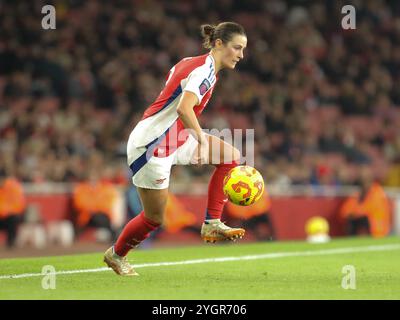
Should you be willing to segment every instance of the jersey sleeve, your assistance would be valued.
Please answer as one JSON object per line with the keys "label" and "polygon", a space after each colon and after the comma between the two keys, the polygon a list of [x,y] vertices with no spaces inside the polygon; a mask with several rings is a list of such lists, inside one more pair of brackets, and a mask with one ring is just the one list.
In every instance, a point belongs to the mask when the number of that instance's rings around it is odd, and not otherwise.
{"label": "jersey sleeve", "polygon": [[188,78],[186,85],[183,91],[188,91],[193,93],[197,96],[198,100],[198,105],[206,93],[211,87],[212,83],[211,78],[213,75],[211,69],[203,66],[192,71]]}

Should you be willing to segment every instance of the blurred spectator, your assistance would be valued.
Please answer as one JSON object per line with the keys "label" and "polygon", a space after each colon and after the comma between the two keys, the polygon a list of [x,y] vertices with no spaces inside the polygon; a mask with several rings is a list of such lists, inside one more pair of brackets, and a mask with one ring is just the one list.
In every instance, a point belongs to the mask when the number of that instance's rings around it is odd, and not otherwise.
{"label": "blurred spectator", "polygon": [[389,187],[395,187],[399,188],[400,186],[400,158],[394,162],[393,163],[390,168],[387,176],[385,181],[385,185]]}
{"label": "blurred spectator", "polygon": [[26,206],[26,202],[23,189],[20,183],[15,179],[10,177],[6,178],[3,173],[0,173],[0,230],[4,230],[7,234],[7,246],[11,248],[15,245],[16,238],[18,225],[22,222],[23,214]]}
{"label": "blurred spectator", "polygon": [[380,237],[388,235],[390,231],[390,212],[388,199],[382,187],[379,183],[373,181],[372,174],[368,168],[363,168],[359,184],[360,190],[345,200],[340,210],[341,217],[345,219],[347,232],[350,235],[369,234],[375,237]]}
{"label": "blurred spectator", "polygon": [[[120,1],[117,5],[99,0],[87,1],[57,1],[57,30],[45,31],[40,28],[42,1],[0,1],[0,154],[0,168],[14,173],[19,180],[25,182],[55,181],[78,182],[93,166],[101,171],[105,163],[118,167],[122,163],[128,134],[162,87],[170,67],[184,57],[198,54],[199,25],[205,21],[215,23],[229,18],[242,24],[246,30],[249,42],[246,56],[239,66],[240,73],[221,72],[224,84],[210,102],[204,116],[215,121],[204,122],[219,128],[256,128],[256,166],[264,167],[265,161],[280,166],[279,159],[287,158],[289,162],[284,165],[288,172],[282,172],[285,184],[315,183],[316,173],[315,159],[321,159],[323,164],[331,155],[343,155],[346,160],[341,166],[341,172],[349,171],[353,165],[366,164],[383,180],[388,174],[393,177],[393,171],[387,171],[400,151],[396,137],[400,137],[400,50],[399,5],[397,1],[352,1],[357,11],[357,30],[341,29],[341,1],[300,1],[278,0],[262,2],[216,1]],[[207,168],[184,167],[185,172],[195,179],[202,180],[201,176],[207,177]],[[339,173],[335,178],[338,184],[354,183]],[[332,181],[322,172],[323,179],[317,179],[320,184]]]}
{"label": "blurred spectator", "polygon": [[87,181],[83,182],[77,183],[73,191],[73,202],[76,213],[76,220],[77,236],[81,235],[84,230],[90,227],[105,229],[109,232],[109,240],[113,241],[116,235],[113,225],[113,216],[114,206],[117,199],[117,190],[111,183],[102,181],[99,180],[98,174],[95,170],[91,170]]}
{"label": "blurred spectator", "polygon": [[334,175],[334,172],[329,165],[320,164],[316,166],[311,179],[311,183],[314,185],[319,186],[328,185],[333,186],[337,184],[337,182]]}

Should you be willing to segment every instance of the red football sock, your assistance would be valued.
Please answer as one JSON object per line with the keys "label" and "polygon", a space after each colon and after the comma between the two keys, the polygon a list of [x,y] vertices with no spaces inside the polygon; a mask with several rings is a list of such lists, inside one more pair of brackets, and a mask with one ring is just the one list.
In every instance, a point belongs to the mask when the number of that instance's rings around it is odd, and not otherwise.
{"label": "red football sock", "polygon": [[223,182],[226,175],[231,169],[239,165],[239,162],[233,162],[230,164],[222,164],[216,165],[216,168],[210,180],[208,188],[208,200],[206,214],[206,220],[213,219],[220,219],[227,199],[223,192]]}
{"label": "red football sock", "polygon": [[114,251],[117,255],[122,256],[126,256],[131,249],[137,246],[144,240],[149,236],[149,234],[161,225],[149,219],[144,215],[144,210],[140,214],[131,220],[129,222],[124,228],[117,240],[114,246]]}

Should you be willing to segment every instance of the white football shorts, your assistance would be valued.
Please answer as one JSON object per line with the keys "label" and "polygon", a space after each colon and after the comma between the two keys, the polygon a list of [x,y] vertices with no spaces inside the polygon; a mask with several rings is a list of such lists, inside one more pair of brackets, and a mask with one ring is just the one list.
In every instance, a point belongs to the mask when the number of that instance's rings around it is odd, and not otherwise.
{"label": "white football shorts", "polygon": [[[155,147],[157,147],[157,141],[150,142],[147,146],[137,147],[135,144],[134,134],[131,133],[127,145],[127,161],[133,173],[132,180],[133,184],[138,187],[150,189],[165,189],[169,187],[171,168],[174,165],[187,165],[192,164],[192,160],[198,144],[197,140],[190,134],[187,141],[174,152],[168,156],[161,157],[157,157],[152,154]],[[162,146],[160,146],[159,153],[162,153]]]}

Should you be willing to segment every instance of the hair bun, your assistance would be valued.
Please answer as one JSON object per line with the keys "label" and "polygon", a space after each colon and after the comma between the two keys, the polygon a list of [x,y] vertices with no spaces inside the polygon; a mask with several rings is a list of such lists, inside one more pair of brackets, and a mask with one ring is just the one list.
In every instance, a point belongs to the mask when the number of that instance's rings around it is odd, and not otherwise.
{"label": "hair bun", "polygon": [[209,36],[212,37],[213,33],[214,35],[215,27],[213,26],[208,24],[203,26],[203,32],[205,36]]}
{"label": "hair bun", "polygon": [[201,25],[201,33],[204,40],[203,42],[203,46],[208,49],[210,49],[212,46],[213,37],[214,35],[216,26],[215,26],[208,24],[203,24],[205,25]]}

